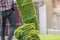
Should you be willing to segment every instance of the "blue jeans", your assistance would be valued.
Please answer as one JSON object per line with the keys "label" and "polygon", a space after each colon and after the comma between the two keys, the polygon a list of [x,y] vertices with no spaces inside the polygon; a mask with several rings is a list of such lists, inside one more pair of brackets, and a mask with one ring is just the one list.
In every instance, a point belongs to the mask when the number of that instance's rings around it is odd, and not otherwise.
{"label": "blue jeans", "polygon": [[11,40],[14,33],[14,31],[16,27],[16,23],[14,15],[14,11],[11,9],[9,10],[3,11],[1,12],[2,16],[2,27],[1,36],[1,40],[5,40],[5,36],[4,38],[5,34],[5,32],[6,20],[8,18],[10,25],[9,34],[8,35],[8,39],[6,40]]}

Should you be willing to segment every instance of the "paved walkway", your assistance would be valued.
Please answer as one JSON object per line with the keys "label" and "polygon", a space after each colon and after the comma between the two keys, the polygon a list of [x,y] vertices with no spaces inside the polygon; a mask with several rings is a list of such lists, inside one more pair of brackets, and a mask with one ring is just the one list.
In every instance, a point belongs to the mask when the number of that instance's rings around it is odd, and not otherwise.
{"label": "paved walkway", "polygon": [[[18,40],[13,36],[12,40]],[[5,36],[5,40],[7,40],[8,36]],[[1,40],[1,36],[0,39]]]}

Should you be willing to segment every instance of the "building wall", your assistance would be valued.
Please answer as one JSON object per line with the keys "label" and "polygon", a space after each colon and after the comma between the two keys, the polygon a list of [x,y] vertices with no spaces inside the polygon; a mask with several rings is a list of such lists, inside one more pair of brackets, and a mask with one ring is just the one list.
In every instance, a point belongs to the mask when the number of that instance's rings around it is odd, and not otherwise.
{"label": "building wall", "polygon": [[51,15],[53,12],[52,0],[44,0],[44,4],[46,4],[46,9],[47,15],[46,13],[47,17],[47,27],[50,28],[51,28],[51,21],[52,17],[51,19],[52,15]]}

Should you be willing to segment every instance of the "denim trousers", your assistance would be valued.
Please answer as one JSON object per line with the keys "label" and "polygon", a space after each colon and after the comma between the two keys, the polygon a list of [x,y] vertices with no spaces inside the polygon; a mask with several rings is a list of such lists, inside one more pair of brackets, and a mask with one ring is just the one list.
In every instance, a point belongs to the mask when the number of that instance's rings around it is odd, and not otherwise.
{"label": "denim trousers", "polygon": [[12,40],[12,36],[14,35],[14,31],[16,27],[16,22],[14,14],[14,12],[11,8],[10,10],[3,11],[1,12],[2,16],[2,27],[1,36],[1,40],[5,40],[5,30],[6,26],[5,28],[6,24],[6,19],[8,18],[10,25],[9,29],[8,38],[7,40]]}

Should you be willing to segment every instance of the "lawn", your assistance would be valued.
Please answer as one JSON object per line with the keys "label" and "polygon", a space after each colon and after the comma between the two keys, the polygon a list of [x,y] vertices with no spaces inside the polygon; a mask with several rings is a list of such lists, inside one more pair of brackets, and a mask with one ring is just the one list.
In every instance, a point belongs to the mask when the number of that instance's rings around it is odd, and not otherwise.
{"label": "lawn", "polygon": [[40,35],[40,39],[43,40],[60,40],[60,35],[49,34],[47,35]]}

